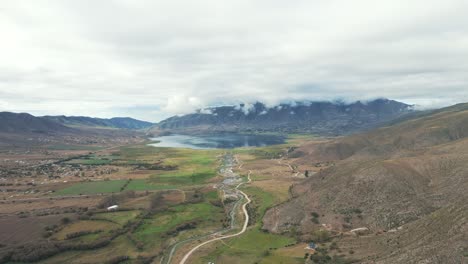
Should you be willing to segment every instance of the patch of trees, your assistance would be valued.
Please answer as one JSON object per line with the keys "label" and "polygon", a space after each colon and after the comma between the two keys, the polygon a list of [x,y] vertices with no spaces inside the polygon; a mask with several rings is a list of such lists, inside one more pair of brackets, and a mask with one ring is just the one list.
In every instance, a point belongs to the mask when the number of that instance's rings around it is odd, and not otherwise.
{"label": "patch of trees", "polygon": [[323,162],[318,162],[312,165],[318,168],[323,167],[333,166],[335,165],[334,162],[330,161],[327,161]]}
{"label": "patch of trees", "polygon": [[[315,252],[315,254],[310,254],[309,257],[312,262],[318,264],[347,264],[354,263],[354,261],[352,260],[348,260],[346,259],[342,256],[334,255],[336,256],[330,256],[327,249],[325,248],[317,248]],[[305,255],[306,259],[307,255]]]}
{"label": "patch of trees", "polygon": [[200,190],[196,190],[192,192],[186,192],[186,203],[197,203],[202,202],[204,198],[203,193],[200,192]]}
{"label": "patch of trees", "polygon": [[132,180],[131,178],[127,180],[124,185],[120,188],[120,192],[123,192]]}
{"label": "patch of trees", "polygon": [[97,207],[101,209],[106,208],[113,205],[121,203],[130,198],[132,198],[136,197],[136,195],[134,191],[129,190],[118,194],[113,194],[109,196],[104,197],[99,203]]}
{"label": "patch of trees", "polygon": [[220,221],[224,229],[225,228],[226,228],[230,226],[230,218],[228,218],[227,216],[222,219]]}
{"label": "patch of trees", "polygon": [[224,207],[223,202],[219,199],[215,199],[217,200],[211,200],[208,202],[214,206],[222,208]]}
{"label": "patch of trees", "polygon": [[293,151],[295,152],[288,153],[288,158],[299,158],[305,156],[306,154],[305,152],[301,151],[297,150],[299,151]]}
{"label": "patch of trees", "polygon": [[136,169],[145,170],[162,170],[167,171],[179,169],[177,165],[166,165],[159,163],[154,164],[140,163],[141,164],[137,164]]}
{"label": "patch of trees", "polygon": [[267,150],[269,151],[257,149],[255,150],[253,150],[252,153],[253,155],[259,158],[266,159],[277,159],[283,157],[284,153],[284,150]]}
{"label": "patch of trees", "polygon": [[0,256],[1,263],[12,261],[15,262],[36,262],[43,259],[48,258],[59,253],[71,250],[92,250],[104,247],[108,245],[116,238],[126,233],[133,233],[143,221],[145,215],[143,214],[138,216],[136,221],[125,224],[123,228],[111,231],[110,234],[95,241],[89,242],[63,241],[54,241],[42,240],[31,242],[3,252]]}
{"label": "patch of trees", "polygon": [[186,230],[195,229],[197,227],[197,223],[195,222],[188,222],[190,223],[185,223],[178,226],[174,229],[166,232],[167,235],[170,236],[175,236],[180,232]]}
{"label": "patch of trees", "polygon": [[313,223],[318,224],[319,224],[319,221],[318,217],[319,219],[319,214],[316,212],[311,212],[312,219],[311,220]]}
{"label": "patch of trees", "polygon": [[337,211],[345,216],[343,218],[346,223],[349,224],[351,223],[353,216],[354,215],[355,215],[360,219],[364,218],[363,217],[362,214],[362,210],[358,208],[348,208],[346,209],[342,209]]}
{"label": "patch of trees", "polygon": [[313,232],[312,231],[311,238],[312,240],[319,243],[324,243],[330,241],[331,239],[330,233],[326,230],[317,230]]}
{"label": "patch of trees", "polygon": [[86,235],[93,234],[97,234],[103,232],[103,230],[84,230],[82,231],[81,231],[70,233],[66,235],[65,239],[72,239]]}
{"label": "patch of trees", "polygon": [[148,264],[153,263],[153,261],[156,256],[142,257],[144,256],[137,256],[137,257],[134,263],[137,264]]}
{"label": "patch of trees", "polygon": [[2,256],[2,260],[5,262],[11,261],[16,262],[31,262],[38,261],[45,258],[50,257],[60,252],[60,248],[55,243],[43,240],[45,241],[32,242],[25,245],[20,246],[13,249]]}
{"label": "patch of trees", "polygon": [[127,233],[127,238],[131,241],[138,250],[143,250],[144,248],[144,243],[136,239],[133,235],[134,234],[129,233],[128,235]]}
{"label": "patch of trees", "polygon": [[128,256],[118,256],[114,257],[110,259],[105,262],[107,264],[116,264],[121,263],[130,259],[130,257]]}

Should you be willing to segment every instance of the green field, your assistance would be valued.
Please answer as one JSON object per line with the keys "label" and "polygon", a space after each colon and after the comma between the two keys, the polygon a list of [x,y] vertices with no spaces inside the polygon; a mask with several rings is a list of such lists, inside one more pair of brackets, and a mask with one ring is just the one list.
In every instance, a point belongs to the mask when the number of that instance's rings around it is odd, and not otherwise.
{"label": "green field", "polygon": [[[93,154],[83,157],[71,160],[67,162],[71,164],[94,165],[109,165],[124,166],[135,165],[152,166],[157,163],[160,166],[173,166],[174,170],[149,170],[153,174],[147,179],[133,179],[124,190],[130,190],[139,191],[152,190],[175,189],[182,186],[201,185],[211,178],[217,176],[217,166],[218,168],[217,155],[221,152],[217,150],[198,150],[166,148],[158,148],[150,146],[138,145],[139,146],[123,147],[117,152],[103,155]],[[119,192],[127,180],[111,180],[113,181],[95,182],[81,182],[56,192],[57,195],[69,195],[90,194]]]}
{"label": "green field", "polygon": [[218,229],[222,227],[219,221],[224,217],[224,213],[223,209],[212,205],[210,203],[202,202],[203,203],[189,204],[185,204],[172,207],[165,211],[156,214],[149,219],[145,219],[143,224],[136,230],[135,235],[137,239],[145,244],[145,247],[155,247],[165,242],[166,238],[171,237],[168,232],[173,230],[178,226],[184,223],[191,222],[197,222],[197,228],[196,232],[203,232],[204,229],[208,227],[212,229]]}
{"label": "green field", "polygon": [[226,240],[215,249],[207,255],[203,257],[195,263],[207,263],[211,261],[217,262],[225,260],[231,257],[237,259],[239,263],[303,263],[303,259],[298,259],[274,255],[272,252],[274,249],[283,247],[295,243],[295,239],[288,237],[264,232],[260,229],[262,224],[261,220],[266,210],[275,203],[275,196],[271,193],[266,192],[259,188],[255,187],[246,187],[242,189],[249,195],[252,200],[255,207],[256,216],[255,217],[256,221],[253,227],[251,227],[241,236]]}
{"label": "green field", "polygon": [[203,183],[210,178],[216,176],[217,174],[216,170],[212,169],[199,169],[197,170],[168,173],[151,176],[149,181],[154,184],[167,184],[180,185],[199,184]]}
{"label": "green field", "polygon": [[128,180],[110,180],[108,181],[102,181],[80,182],[75,184],[71,186],[55,192],[56,195],[72,195],[89,194],[106,193],[119,192],[124,185]]}
{"label": "green field", "polygon": [[150,190],[156,190],[171,189],[175,189],[178,187],[177,185],[159,184],[152,183],[150,180],[142,179],[137,179],[130,181],[125,190],[141,191]]}
{"label": "green field", "polygon": [[133,210],[129,211],[124,211],[110,212],[100,213],[93,215],[92,219],[101,220],[106,220],[120,225],[124,225],[125,224],[131,220],[135,219],[140,213],[140,211],[138,210]]}

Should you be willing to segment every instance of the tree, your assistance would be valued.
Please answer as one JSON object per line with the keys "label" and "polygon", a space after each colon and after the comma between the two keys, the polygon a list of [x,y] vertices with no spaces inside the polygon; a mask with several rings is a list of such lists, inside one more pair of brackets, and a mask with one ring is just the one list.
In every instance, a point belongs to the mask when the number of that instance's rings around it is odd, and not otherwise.
{"label": "tree", "polygon": [[67,217],[65,217],[61,219],[61,223],[63,224],[67,224],[70,223],[71,220]]}

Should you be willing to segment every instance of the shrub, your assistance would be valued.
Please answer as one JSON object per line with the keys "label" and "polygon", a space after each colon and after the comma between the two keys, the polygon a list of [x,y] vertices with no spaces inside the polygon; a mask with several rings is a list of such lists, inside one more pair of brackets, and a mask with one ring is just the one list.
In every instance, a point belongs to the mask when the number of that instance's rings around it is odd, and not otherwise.
{"label": "shrub", "polygon": [[101,232],[104,230],[96,230],[92,231],[84,230],[82,231],[81,231],[70,233],[66,235],[66,239],[71,239],[86,235],[91,234],[96,234]]}
{"label": "shrub", "polygon": [[317,230],[312,233],[312,240],[321,243],[328,242],[330,239],[330,235],[328,231],[326,230]]}
{"label": "shrub", "polygon": [[329,250],[334,250],[338,249],[338,246],[336,242],[335,241],[331,243],[329,248],[331,249]]}
{"label": "shrub", "polygon": [[130,257],[128,256],[116,256],[118,257],[114,257],[105,262],[107,264],[117,264],[125,261],[130,259]]}

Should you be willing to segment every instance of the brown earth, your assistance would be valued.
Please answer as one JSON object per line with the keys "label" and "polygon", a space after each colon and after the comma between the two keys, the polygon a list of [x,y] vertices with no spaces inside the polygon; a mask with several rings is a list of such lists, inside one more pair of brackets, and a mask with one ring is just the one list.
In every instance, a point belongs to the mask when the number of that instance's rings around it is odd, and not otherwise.
{"label": "brown earth", "polygon": [[[268,211],[264,219],[264,228],[272,232],[290,232],[297,229],[300,237],[305,240],[310,239],[314,230],[323,229],[322,224],[329,224],[334,232],[349,232],[352,228],[367,227],[372,234],[382,233],[359,240],[348,238],[342,240],[357,253],[354,257],[378,263],[461,263],[467,260],[468,211],[466,207],[468,200],[468,121],[468,105],[457,105],[424,116],[402,121],[393,125],[362,134],[319,143],[315,142],[303,145],[292,153],[288,162],[292,164],[315,166],[329,162],[330,166],[321,170],[293,187],[292,192],[295,198]],[[313,211],[321,216],[315,220],[311,219]],[[363,240],[369,242],[360,244]]]}

